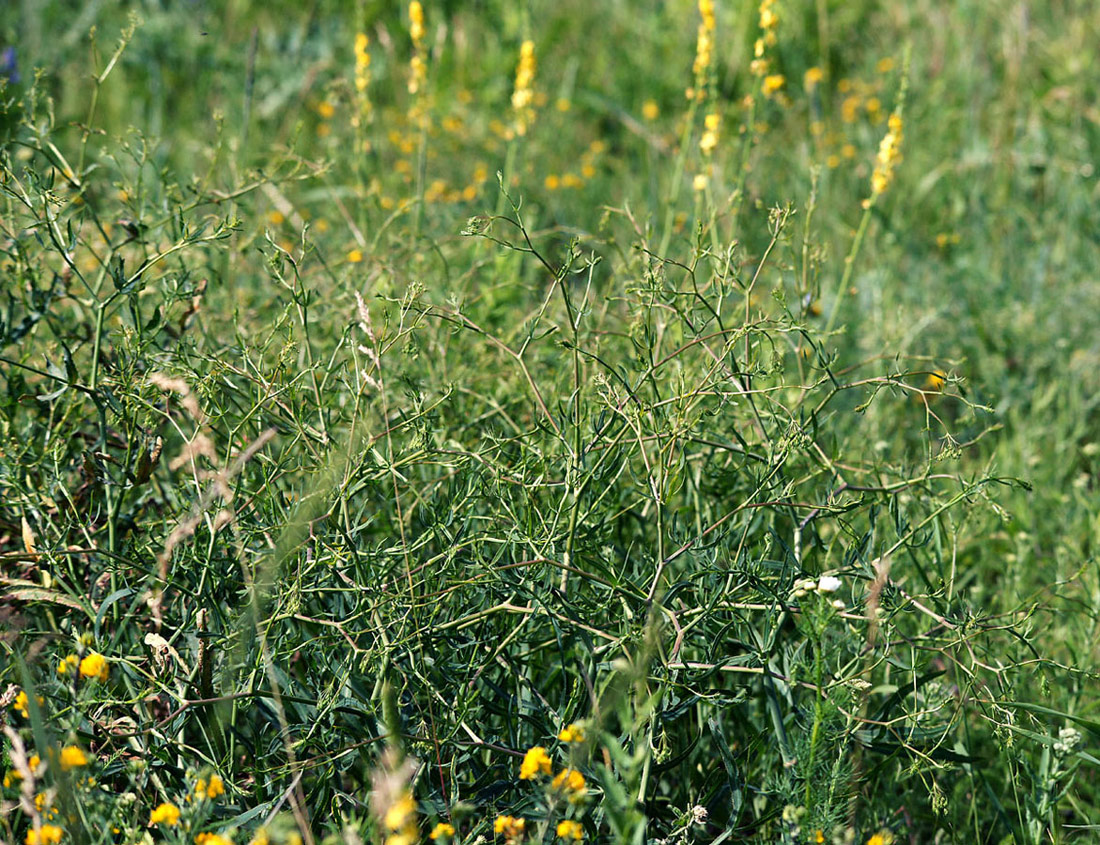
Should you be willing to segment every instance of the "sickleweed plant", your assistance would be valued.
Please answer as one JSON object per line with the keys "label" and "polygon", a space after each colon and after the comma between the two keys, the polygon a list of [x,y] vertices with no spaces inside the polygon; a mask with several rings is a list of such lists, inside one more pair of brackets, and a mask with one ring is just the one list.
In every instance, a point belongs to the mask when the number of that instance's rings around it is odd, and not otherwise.
{"label": "sickleweed plant", "polygon": [[[1096,443],[1087,340],[1067,381],[1054,342],[1031,341],[1022,326],[1062,326],[1042,281],[1015,310],[973,312],[994,288],[966,289],[999,243],[1048,244],[997,267],[1065,284],[1090,252],[1036,210],[1018,232],[980,238],[969,227],[985,213],[1007,231],[1018,223],[1010,198],[1048,196],[1087,222],[1092,192],[1078,186],[1086,141],[1046,157],[1048,122],[1018,118],[1016,98],[991,111],[997,142],[974,141],[960,167],[1010,167],[943,199],[954,153],[933,146],[960,51],[902,46],[946,31],[884,19],[876,5],[700,2],[672,5],[357,4],[347,13],[237,3],[217,26],[150,3],[142,25],[92,4],[73,21],[28,5],[16,53],[0,67],[0,651],[0,840],[27,845],[335,845],[441,843],[718,843],[1063,842],[1089,828],[1095,787],[1092,553]],[[1077,84],[1052,57],[1090,54],[1047,33],[1041,68],[1014,47],[1040,35],[1000,32],[996,72],[1053,86],[1043,108],[1056,108]],[[1030,473],[1045,474],[1045,514],[1068,514],[1063,535],[1029,513]],[[889,56],[852,36],[867,20]],[[1026,157],[1012,145],[1031,131],[1036,149]]]}

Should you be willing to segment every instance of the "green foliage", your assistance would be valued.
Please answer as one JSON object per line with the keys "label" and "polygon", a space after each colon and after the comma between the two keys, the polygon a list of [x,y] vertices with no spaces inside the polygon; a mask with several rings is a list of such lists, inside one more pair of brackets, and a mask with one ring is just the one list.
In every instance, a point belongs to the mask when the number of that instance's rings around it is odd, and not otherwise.
{"label": "green foliage", "polygon": [[[410,842],[450,823],[455,841],[519,839],[550,842],[581,830],[593,842],[1086,842],[1096,810],[1094,676],[1100,347],[1092,327],[1096,121],[1081,74],[1100,15],[1050,4],[787,3],[765,54],[774,94],[752,69],[759,14],[751,5],[718,3],[713,66],[691,79],[698,14],[693,4],[425,4],[427,83],[410,96],[408,11],[383,4],[224,4],[224,16],[143,2],[131,20],[93,4],[29,4],[0,30],[16,47],[22,79],[0,87],[0,548],[3,567],[4,841],[47,842],[54,824],[67,842],[315,842]],[[535,41],[535,123],[518,134],[509,105],[521,41]],[[369,84],[359,88],[353,45],[357,30],[369,34]],[[520,778],[525,751],[545,747],[551,768]]]}

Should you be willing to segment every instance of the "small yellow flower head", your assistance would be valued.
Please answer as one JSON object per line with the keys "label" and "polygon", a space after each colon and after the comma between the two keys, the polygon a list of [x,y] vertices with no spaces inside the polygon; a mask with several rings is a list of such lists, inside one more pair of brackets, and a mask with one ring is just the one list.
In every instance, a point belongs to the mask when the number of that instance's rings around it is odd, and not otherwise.
{"label": "small yellow flower head", "polygon": [[692,185],[694,191],[699,192],[705,191],[708,184],[708,179],[706,175],[702,173],[694,175]]}
{"label": "small yellow flower head", "polygon": [[659,117],[660,111],[657,102],[651,99],[645,102],[642,107],[642,116],[648,121],[654,121]]}
{"label": "small yellow flower head", "polygon": [[25,838],[25,845],[58,845],[62,839],[63,831],[60,827],[50,824],[44,824],[37,830],[31,829],[27,831]]}
{"label": "small yellow flower head", "polygon": [[581,824],[575,821],[569,820],[563,820],[557,825],[556,834],[558,838],[569,841],[582,841],[584,835],[583,828]]}
{"label": "small yellow flower head", "polygon": [[555,776],[552,782],[553,789],[569,793],[569,801],[573,803],[583,801],[587,795],[585,779],[581,773],[572,769],[565,769]]}
{"label": "small yellow flower head", "polygon": [[362,262],[364,257],[363,253],[360,249],[356,248],[348,251],[346,258],[349,263],[358,263]]}
{"label": "small yellow flower head", "polygon": [[82,767],[88,764],[88,759],[84,752],[77,746],[67,746],[62,749],[60,756],[60,764],[62,771],[68,771],[74,768]]}
{"label": "small yellow flower head", "polygon": [[408,826],[415,816],[417,809],[417,804],[411,793],[406,789],[386,812],[383,818],[383,824],[390,831],[399,831]]}
{"label": "small yellow flower head", "polygon": [[76,654],[70,654],[58,662],[57,673],[63,677],[78,671],[79,660]]}
{"label": "small yellow flower head", "polygon": [[925,389],[934,392],[940,392],[946,383],[946,373],[938,369],[928,375],[925,382]]}
{"label": "small yellow flower head", "polygon": [[496,818],[494,822],[494,832],[499,835],[503,835],[507,843],[516,843],[522,840],[525,832],[525,819],[520,817],[515,817],[504,815]]}
{"label": "small yellow flower head", "polygon": [[815,832],[813,841],[819,845],[825,842],[823,830],[819,829],[815,831]]}
{"label": "small yellow flower head", "polygon": [[150,813],[149,826],[160,824],[164,824],[170,826],[174,826],[178,825],[180,818],[180,811],[178,807],[170,803],[165,802],[160,804]]}
{"label": "small yellow flower head", "polygon": [[785,76],[781,74],[770,74],[765,77],[762,84],[762,93],[767,97],[771,98],[785,86]]}
{"label": "small yellow flower head", "polygon": [[451,824],[444,822],[436,824],[428,837],[434,841],[452,838],[455,834],[455,829]]}
{"label": "small yellow flower head", "polygon": [[883,74],[889,73],[895,66],[895,60],[891,57],[885,57],[878,62],[876,66],[878,73]]}
{"label": "small yellow flower head", "polygon": [[820,84],[824,78],[824,73],[821,68],[816,66],[808,69],[804,75],[804,86],[807,91],[812,91],[816,86]]}
{"label": "small yellow flower head", "polygon": [[520,780],[532,780],[539,774],[551,774],[552,761],[543,746],[534,746],[527,751],[522,762],[519,776]]}
{"label": "small yellow flower head", "polygon": [[212,774],[209,779],[199,778],[195,787],[195,796],[200,799],[204,798],[213,799],[225,793],[224,783],[221,777],[216,774]]}
{"label": "small yellow flower head", "polygon": [[560,177],[555,174],[548,174],[544,180],[544,185],[547,190],[556,191],[561,185]]}
{"label": "small yellow flower head", "polygon": [[585,732],[582,726],[576,723],[572,723],[560,732],[558,738],[561,741],[567,743],[583,743],[585,740]]}
{"label": "small yellow flower head", "polygon": [[81,677],[98,680],[100,682],[106,682],[109,674],[109,667],[107,659],[101,655],[95,652],[90,652],[79,662],[79,672]]}
{"label": "small yellow flower head", "polygon": [[231,840],[223,835],[214,833],[200,833],[195,838],[196,845],[232,845]]}
{"label": "small yellow flower head", "polygon": [[867,845],[886,845],[886,839],[882,833],[876,833],[870,837],[867,841]]}
{"label": "small yellow flower head", "polygon": [[25,690],[20,690],[17,695],[12,704],[12,708],[23,716],[24,719],[29,718],[28,701],[28,697]]}

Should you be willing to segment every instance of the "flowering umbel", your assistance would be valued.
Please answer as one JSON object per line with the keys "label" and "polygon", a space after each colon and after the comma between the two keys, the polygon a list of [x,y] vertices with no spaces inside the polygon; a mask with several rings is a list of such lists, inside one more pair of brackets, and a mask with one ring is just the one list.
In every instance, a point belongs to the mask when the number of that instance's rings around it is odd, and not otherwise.
{"label": "flowering umbel", "polygon": [[512,97],[512,103],[515,114],[515,131],[517,135],[525,135],[528,127],[534,118],[533,101],[534,97],[533,83],[537,65],[534,52],[534,42],[526,39],[521,45],[519,59],[516,70],[514,90]]}

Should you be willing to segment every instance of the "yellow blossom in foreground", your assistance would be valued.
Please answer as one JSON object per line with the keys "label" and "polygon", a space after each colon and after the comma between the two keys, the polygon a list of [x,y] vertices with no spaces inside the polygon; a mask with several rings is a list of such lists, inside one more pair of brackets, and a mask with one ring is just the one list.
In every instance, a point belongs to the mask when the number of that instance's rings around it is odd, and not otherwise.
{"label": "yellow blossom in foreground", "polygon": [[26,845],[57,845],[60,843],[63,833],[61,828],[51,824],[43,824],[37,831],[33,829],[28,830],[25,837],[25,841]]}
{"label": "yellow blossom in foreground", "polygon": [[20,690],[12,704],[12,708],[19,713],[25,718],[29,718],[28,703],[28,696],[24,690]]}
{"label": "yellow blossom in foreground", "polygon": [[647,120],[652,121],[658,118],[660,111],[658,104],[653,100],[647,100],[642,107],[642,116]]}
{"label": "yellow blossom in foreground", "polygon": [[180,809],[173,804],[164,802],[157,806],[150,814],[149,825],[164,824],[170,826],[174,826],[179,823],[180,815]]}
{"label": "yellow blossom in foreground", "polygon": [[566,840],[581,841],[584,835],[583,828],[580,823],[570,820],[563,820],[557,825],[556,832],[557,837]]}
{"label": "yellow blossom in foreground", "polygon": [[60,766],[63,771],[68,771],[74,768],[86,766],[88,762],[87,756],[79,747],[73,746],[67,746],[62,749],[60,756]]}
{"label": "yellow blossom in foreground", "polygon": [[563,742],[570,743],[579,743],[584,742],[585,738],[584,728],[574,722],[562,730],[559,734],[558,739]]}
{"label": "yellow blossom in foreground", "polygon": [[415,800],[410,792],[406,790],[396,802],[387,810],[383,819],[384,826],[390,831],[399,831],[408,824],[416,812],[417,806]]}
{"label": "yellow blossom in foreground", "polygon": [[200,833],[195,838],[196,845],[232,845],[231,840],[221,834],[209,833]]}
{"label": "yellow blossom in foreground", "polygon": [[525,780],[533,779],[539,774],[550,774],[552,762],[543,746],[534,746],[527,751],[521,766],[519,778]]}
{"label": "yellow blossom in foreground", "polygon": [[455,833],[455,829],[450,823],[441,822],[435,826],[428,837],[433,841],[441,839],[453,837]]}
{"label": "yellow blossom in foreground", "polygon": [[108,679],[109,668],[107,659],[101,655],[95,652],[90,652],[80,661],[79,668],[80,676],[84,678],[89,678],[104,682]]}
{"label": "yellow blossom in foreground", "polygon": [[494,832],[499,835],[503,835],[508,842],[516,842],[523,838],[525,830],[525,819],[519,817],[505,816],[497,816],[494,823]]}

